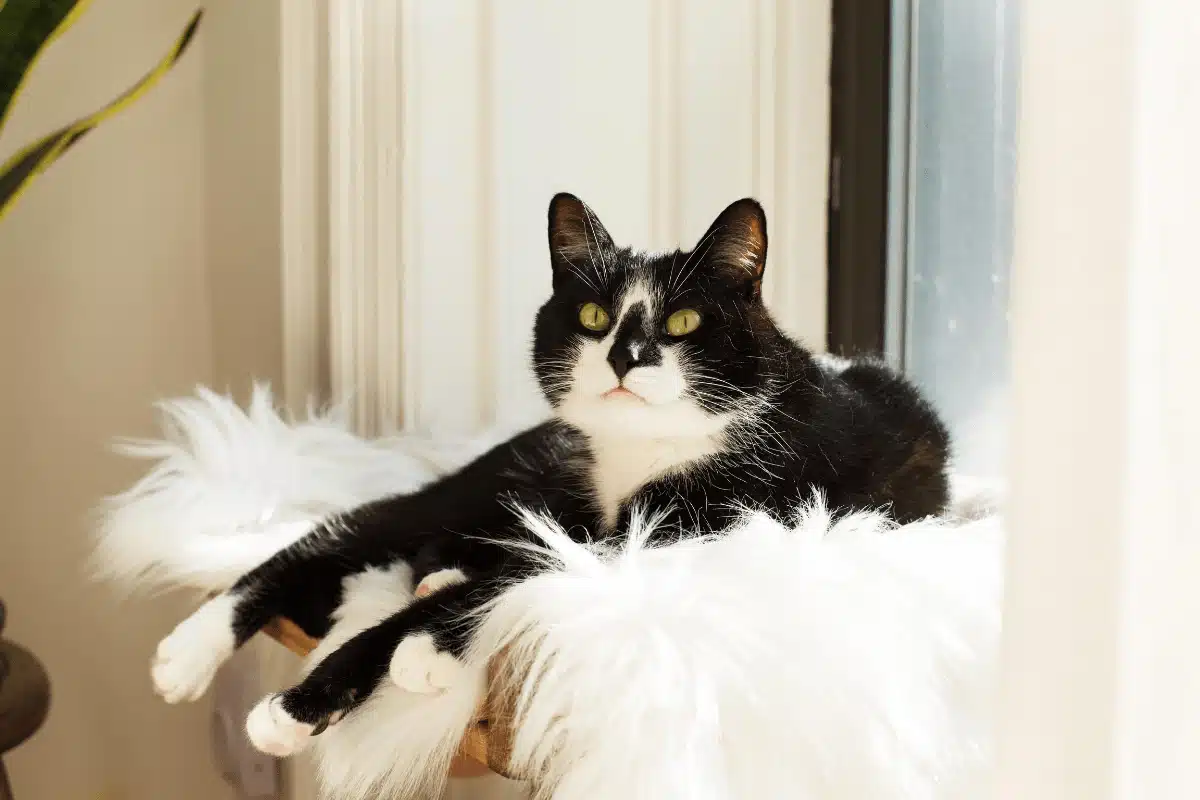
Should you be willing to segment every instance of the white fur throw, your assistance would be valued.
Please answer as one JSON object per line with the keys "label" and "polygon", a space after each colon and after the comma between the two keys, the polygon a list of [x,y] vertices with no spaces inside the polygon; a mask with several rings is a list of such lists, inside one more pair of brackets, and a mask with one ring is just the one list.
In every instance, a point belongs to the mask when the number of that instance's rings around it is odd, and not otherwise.
{"label": "white fur throw", "polygon": [[[959,480],[951,517],[897,527],[875,513],[833,518],[817,498],[786,524],[751,512],[722,536],[649,549],[643,535],[655,522],[643,520],[624,548],[607,551],[575,545],[550,521],[530,516],[528,523],[545,541],[545,573],[511,587],[482,618],[471,659],[477,669],[504,646],[533,677],[521,687],[513,765],[555,798],[570,800],[662,798],[840,800],[965,800],[986,796],[991,756],[990,723],[1000,606],[1003,536],[995,495]],[[123,452],[157,462],[131,490],[110,499],[99,534],[96,562],[103,576],[137,586],[182,585],[218,590],[308,529],[312,520],[382,495],[415,488],[502,438],[501,431],[471,442],[434,442],[414,436],[368,442],[351,434],[335,414],[289,423],[277,416],[268,391],[259,387],[247,412],[211,392],[163,403],[165,440],[127,444]],[[357,797],[393,790],[412,792],[435,788],[479,698],[479,685],[462,686],[437,697],[411,696],[388,684],[365,707],[318,737],[324,781],[331,795]],[[410,599],[411,589],[382,574],[365,578],[355,624],[364,627]]]}

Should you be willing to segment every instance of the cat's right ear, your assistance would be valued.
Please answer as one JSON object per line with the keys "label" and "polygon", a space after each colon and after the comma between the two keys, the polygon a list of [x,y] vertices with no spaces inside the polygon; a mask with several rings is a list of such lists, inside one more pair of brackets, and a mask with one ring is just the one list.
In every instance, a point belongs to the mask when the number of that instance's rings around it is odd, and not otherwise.
{"label": "cat's right ear", "polygon": [[548,235],[551,260],[555,275],[570,269],[578,270],[585,269],[602,272],[615,246],[609,234],[593,211],[577,197],[568,193],[559,193],[551,199],[548,214]]}

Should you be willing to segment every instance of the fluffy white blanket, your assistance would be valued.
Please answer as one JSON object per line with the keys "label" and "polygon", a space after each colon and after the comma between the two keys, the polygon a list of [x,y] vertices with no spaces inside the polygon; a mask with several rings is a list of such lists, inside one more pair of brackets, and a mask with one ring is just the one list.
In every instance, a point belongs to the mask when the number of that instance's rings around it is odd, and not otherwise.
{"label": "fluffy white blanket", "polygon": [[[991,756],[990,722],[999,620],[1003,535],[995,497],[986,487],[959,481],[950,517],[896,527],[877,514],[833,518],[817,498],[785,524],[751,512],[722,536],[650,548],[644,542],[655,521],[643,520],[625,547],[609,551],[575,545],[547,519],[528,518],[545,543],[545,573],[510,588],[481,620],[471,661],[477,673],[501,647],[535,678],[521,686],[513,764],[556,798],[754,798],[815,800],[959,800],[986,796]],[[108,502],[96,545],[100,574],[134,586],[182,585],[218,590],[300,534],[311,520],[382,495],[412,489],[473,456],[505,434],[437,444],[417,436],[367,441],[353,435],[335,413],[287,423],[276,414],[268,390],[259,387],[247,411],[211,392],[163,403],[164,440],[124,443],[122,452],[156,462],[142,481]],[[391,790],[423,793],[435,788],[479,698],[478,682],[433,697],[411,696],[389,685],[364,708],[318,737],[325,786],[335,796],[362,797]],[[411,588],[387,572],[364,575],[353,607],[345,610],[341,635],[368,626],[411,599]]]}

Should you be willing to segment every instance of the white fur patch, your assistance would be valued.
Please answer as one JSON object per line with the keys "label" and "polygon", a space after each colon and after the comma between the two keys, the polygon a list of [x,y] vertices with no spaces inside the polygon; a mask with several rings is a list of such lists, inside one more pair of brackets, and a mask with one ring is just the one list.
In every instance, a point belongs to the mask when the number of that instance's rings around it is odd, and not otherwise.
{"label": "white fur patch", "polygon": [[466,582],[466,576],[460,569],[452,568],[431,573],[424,578],[417,587],[414,593],[415,597],[423,597],[448,587]]}
{"label": "white fur patch", "polygon": [[[557,407],[558,416],[593,437],[660,439],[676,438],[711,439],[725,430],[736,416],[731,414],[711,414],[686,395],[688,385],[683,364],[675,347],[665,342],[661,347],[661,365],[633,367],[620,382],[606,359],[612,344],[611,337],[599,342],[585,340],[580,346],[572,373],[570,389]],[[637,396],[605,395],[622,385]]]}
{"label": "white fur patch", "polygon": [[151,669],[151,675],[156,693],[169,703],[190,702],[197,700],[204,694],[221,665],[232,655],[235,647],[233,620],[237,597],[228,592],[207,602],[182,622],[158,645]]}
{"label": "white fur patch", "polygon": [[[582,336],[578,338],[568,390],[558,403],[556,410],[558,416],[593,438],[661,440],[670,439],[694,439],[693,444],[667,445],[666,450],[703,451],[711,446],[737,415],[709,413],[689,395],[688,369],[679,345],[668,339],[656,342],[661,356],[659,364],[634,366],[619,380],[608,360],[617,332],[635,304],[644,304],[650,326],[660,312],[662,299],[646,281],[639,280],[633,283],[622,296],[616,320],[605,337],[599,341]],[[677,460],[669,455],[662,469],[670,469]],[[634,394],[608,394],[619,387]],[[658,462],[663,453],[657,451],[650,459]]]}
{"label": "white fur patch", "polygon": [[850,359],[827,353],[819,353],[812,356],[819,366],[829,373],[838,374],[853,366],[854,362]]}
{"label": "white fur patch", "polygon": [[283,709],[279,695],[271,695],[260,701],[248,715],[246,723],[246,732],[252,744],[261,752],[278,757],[287,757],[303,750],[312,742],[312,733],[314,726],[295,720]]}
{"label": "white fur patch", "polygon": [[659,297],[650,284],[644,280],[637,280],[628,287],[622,297],[616,320],[612,327],[615,332],[634,305],[640,303],[644,306],[646,319],[652,320],[658,315]]}
{"label": "white fur patch", "polygon": [[452,687],[462,680],[465,668],[461,662],[450,653],[438,651],[432,635],[426,633],[418,633],[407,637],[395,648],[389,667],[389,673],[393,682],[401,689],[415,694],[436,694]]}
{"label": "white fur patch", "polygon": [[329,632],[306,659],[305,674],[354,636],[395,614],[412,602],[412,570],[407,563],[397,562],[386,568],[371,568],[343,578],[343,602],[333,614],[334,623]]}
{"label": "white fur patch", "polygon": [[606,526],[611,528],[616,522],[621,504],[642,486],[655,479],[683,469],[688,465],[720,452],[723,447],[721,436],[708,436],[646,439],[631,437],[593,436],[590,441],[595,461],[591,476],[596,497]]}

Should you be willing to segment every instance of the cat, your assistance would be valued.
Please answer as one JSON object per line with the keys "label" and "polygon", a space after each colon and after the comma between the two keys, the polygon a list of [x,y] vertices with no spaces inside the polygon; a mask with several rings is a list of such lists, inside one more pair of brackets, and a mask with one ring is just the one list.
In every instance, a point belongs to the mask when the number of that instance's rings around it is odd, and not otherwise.
{"label": "cat", "polygon": [[652,255],[617,246],[592,210],[571,194],[559,194],[549,204],[548,227],[552,288],[533,325],[533,369],[554,416],[492,449],[457,472],[413,494],[374,502],[327,521],[253,570],[182,623],[160,644],[152,671],[158,692],[170,701],[197,698],[228,656],[276,616],[288,617],[314,638],[330,634],[351,577],[371,568],[406,567],[419,598],[381,623],[348,639],[291,688],[265,699],[250,715],[248,730],[257,747],[278,756],[290,754],[360,705],[385,678],[412,692],[436,692],[456,682],[471,630],[461,620],[534,565],[519,544],[530,540],[517,511],[526,507],[553,516],[574,539],[621,537],[636,513],[654,514],[661,537],[718,532],[751,507],[785,518],[817,489],[834,509],[883,509],[901,523],[941,513],[948,500],[949,434],[933,408],[909,381],[879,362],[814,355],[779,329],[763,303],[762,283],[768,251],[764,209],[749,197],[729,205],[692,250]]}

